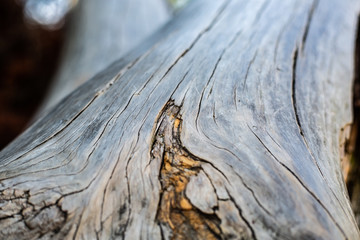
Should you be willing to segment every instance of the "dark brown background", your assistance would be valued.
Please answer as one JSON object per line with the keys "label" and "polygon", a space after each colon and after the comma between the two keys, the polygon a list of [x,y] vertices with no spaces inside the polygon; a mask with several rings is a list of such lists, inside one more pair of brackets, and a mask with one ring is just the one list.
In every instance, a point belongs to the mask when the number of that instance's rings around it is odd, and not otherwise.
{"label": "dark brown background", "polygon": [[15,0],[1,0],[0,3],[0,150],[2,149],[24,129],[39,104],[43,98],[52,76],[56,68],[63,36],[63,30],[47,30],[41,27],[26,22],[21,5],[17,4]]}

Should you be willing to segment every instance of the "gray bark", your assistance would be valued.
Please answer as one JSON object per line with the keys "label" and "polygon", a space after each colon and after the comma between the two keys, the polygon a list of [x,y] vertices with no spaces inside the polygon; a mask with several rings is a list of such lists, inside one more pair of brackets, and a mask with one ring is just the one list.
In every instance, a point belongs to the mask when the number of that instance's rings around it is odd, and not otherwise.
{"label": "gray bark", "polygon": [[254,1],[214,1],[196,0],[157,33],[124,58],[116,62],[72,93],[0,153],[0,216],[0,238],[15,239],[47,238],[56,239],[107,239],[112,238],[147,239],[360,239],[359,231],[350,206],[340,167],[340,137],[352,120],[350,92],[354,73],[354,55],[356,27],[360,3],[354,0]]}

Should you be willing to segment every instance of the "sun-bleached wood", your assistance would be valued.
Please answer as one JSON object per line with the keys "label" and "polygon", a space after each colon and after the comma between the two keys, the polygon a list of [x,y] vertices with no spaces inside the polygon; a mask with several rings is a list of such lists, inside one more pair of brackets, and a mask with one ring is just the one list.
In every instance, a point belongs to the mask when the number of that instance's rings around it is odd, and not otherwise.
{"label": "sun-bleached wood", "polygon": [[126,57],[118,61],[77,89],[0,153],[0,237],[10,239],[48,238],[55,239],[191,239],[359,239],[360,235],[349,203],[340,168],[340,137],[343,127],[351,123],[351,91],[354,69],[354,55],[356,27],[360,4],[357,0],[251,1],[215,1],[195,0],[168,24]]}

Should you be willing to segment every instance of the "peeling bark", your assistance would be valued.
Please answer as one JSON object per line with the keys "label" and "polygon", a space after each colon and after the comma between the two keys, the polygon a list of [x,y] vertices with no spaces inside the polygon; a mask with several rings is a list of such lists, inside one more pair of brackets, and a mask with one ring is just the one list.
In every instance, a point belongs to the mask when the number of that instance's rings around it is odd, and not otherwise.
{"label": "peeling bark", "polygon": [[[202,163],[207,163],[209,162],[198,158],[187,151],[182,144],[180,139],[182,119],[179,113],[181,107],[174,105],[173,101],[169,101],[165,107],[158,121],[159,125],[156,132],[155,141],[151,150],[153,161],[160,160],[162,164],[159,178],[161,183],[162,189],[159,205],[157,212],[157,220],[160,225],[163,239],[230,239],[234,238],[251,239],[251,234],[243,220],[230,211],[237,208],[228,204],[229,199],[218,205],[218,197],[211,182],[211,176],[207,176],[202,168]],[[230,233],[226,233],[233,223],[229,220],[233,217],[238,219],[235,224],[238,225]]]}

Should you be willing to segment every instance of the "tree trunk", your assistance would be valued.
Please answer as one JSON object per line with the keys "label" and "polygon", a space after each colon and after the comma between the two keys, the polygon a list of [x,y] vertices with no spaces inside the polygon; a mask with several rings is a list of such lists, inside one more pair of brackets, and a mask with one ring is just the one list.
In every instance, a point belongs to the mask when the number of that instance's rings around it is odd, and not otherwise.
{"label": "tree trunk", "polygon": [[54,239],[107,239],[112,238],[145,239],[360,239],[359,231],[350,206],[340,167],[341,142],[352,120],[351,105],[351,92],[354,75],[354,60],[356,27],[360,4],[358,0],[248,1],[214,1],[198,0],[193,2],[157,33],[124,58],[116,62],[72,93],[0,153],[0,188],[1,192],[0,237],[6,239],[29,239],[33,238]]}

